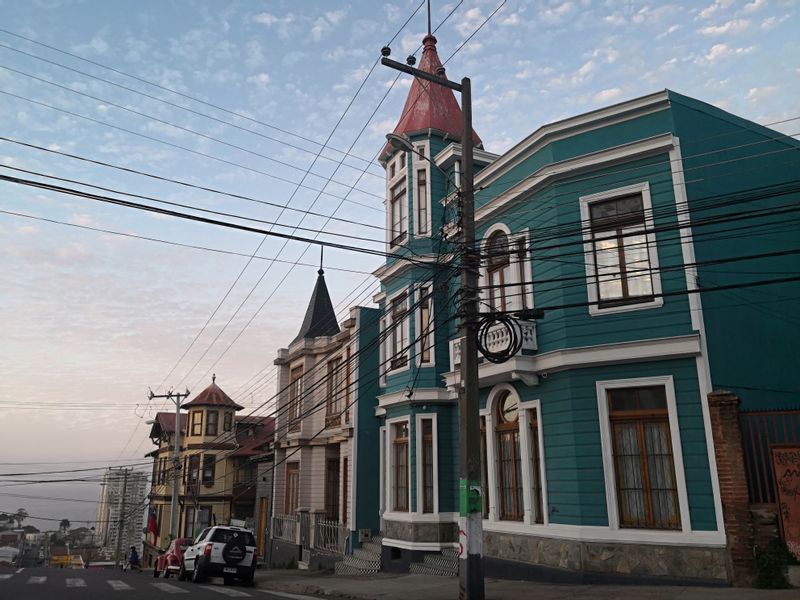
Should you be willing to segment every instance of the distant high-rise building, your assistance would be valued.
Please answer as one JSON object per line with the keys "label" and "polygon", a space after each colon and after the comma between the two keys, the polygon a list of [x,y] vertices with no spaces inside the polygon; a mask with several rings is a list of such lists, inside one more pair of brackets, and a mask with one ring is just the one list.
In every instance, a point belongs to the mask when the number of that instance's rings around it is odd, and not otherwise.
{"label": "distant high-rise building", "polygon": [[148,484],[147,474],[131,470],[112,468],[104,473],[96,516],[96,533],[99,543],[113,553],[117,545],[117,539],[120,529],[120,518],[122,514],[121,542],[120,546],[124,556],[132,545],[141,553],[142,547],[142,534],[144,523],[144,502]]}

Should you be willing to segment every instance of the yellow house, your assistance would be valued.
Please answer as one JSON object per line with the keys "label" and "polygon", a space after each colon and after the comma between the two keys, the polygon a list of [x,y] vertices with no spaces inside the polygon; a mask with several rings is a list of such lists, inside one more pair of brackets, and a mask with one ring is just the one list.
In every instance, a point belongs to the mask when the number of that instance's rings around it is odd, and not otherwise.
{"label": "yellow house", "polygon": [[[232,519],[245,521],[252,526],[254,517],[258,466],[260,457],[265,454],[274,434],[274,419],[270,417],[237,417],[236,413],[244,408],[232,400],[216,383],[214,376],[210,385],[182,407],[188,414],[180,414],[181,429],[178,537],[193,537],[204,528],[214,524],[229,524]],[[151,429],[150,438],[158,448],[147,455],[154,459],[151,491],[149,497],[152,512],[156,519],[158,535],[148,532],[146,541],[162,549],[168,546],[170,538],[170,516],[173,482],[173,452],[175,432],[175,414],[158,412]]]}

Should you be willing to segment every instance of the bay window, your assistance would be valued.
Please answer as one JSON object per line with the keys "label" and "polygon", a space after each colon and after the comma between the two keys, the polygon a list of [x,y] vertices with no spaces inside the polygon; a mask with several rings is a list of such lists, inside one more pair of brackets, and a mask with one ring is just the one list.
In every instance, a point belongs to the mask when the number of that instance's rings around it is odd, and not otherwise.
{"label": "bay window", "polygon": [[205,432],[207,436],[216,436],[218,429],[218,423],[219,413],[216,411],[207,411],[206,420],[206,432]]}
{"label": "bay window", "polygon": [[191,412],[191,435],[196,436],[202,435],[202,416],[203,414],[201,410],[196,410]]}
{"label": "bay window", "polygon": [[409,426],[407,422],[393,424],[392,459],[393,472],[392,476],[393,488],[393,510],[405,512],[409,512]]}
{"label": "bay window", "polygon": [[389,369],[392,370],[406,366],[408,359],[408,347],[407,318],[407,294],[403,293],[391,300],[389,308],[389,324],[390,332],[388,338],[388,347]]}
{"label": "bay window", "polygon": [[422,430],[418,433],[421,435],[422,463],[422,513],[434,513],[434,459],[433,436],[433,420],[429,418],[421,420]]}
{"label": "bay window", "polygon": [[416,199],[417,234],[424,235],[428,233],[429,200],[428,196],[427,177],[427,173],[426,169],[418,169],[416,175]]}
{"label": "bay window", "polygon": [[432,353],[434,337],[432,314],[432,294],[430,285],[425,285],[418,288],[418,307],[419,315],[417,337],[420,341],[420,351],[419,362],[423,364],[432,362]]}
{"label": "bay window", "polygon": [[391,187],[390,194],[390,246],[396,246],[401,244],[404,240],[407,234],[406,203],[406,182],[403,180]]}

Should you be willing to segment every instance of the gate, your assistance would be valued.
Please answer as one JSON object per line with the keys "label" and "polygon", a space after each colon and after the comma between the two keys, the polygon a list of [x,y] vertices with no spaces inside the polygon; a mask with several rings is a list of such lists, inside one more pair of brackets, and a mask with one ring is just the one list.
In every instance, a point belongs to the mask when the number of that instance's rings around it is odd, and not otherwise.
{"label": "gate", "polygon": [[780,444],[800,444],[800,410],[778,410],[780,411],[740,412],[740,422],[750,503],[755,504],[776,504],[776,488],[772,464],[771,447]]}

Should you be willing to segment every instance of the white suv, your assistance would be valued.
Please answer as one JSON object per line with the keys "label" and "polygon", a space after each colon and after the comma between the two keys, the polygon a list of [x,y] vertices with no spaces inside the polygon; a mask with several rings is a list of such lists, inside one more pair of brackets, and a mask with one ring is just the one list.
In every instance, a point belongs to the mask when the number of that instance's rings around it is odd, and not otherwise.
{"label": "white suv", "polygon": [[256,566],[256,548],[253,533],[249,530],[232,526],[213,526],[202,531],[196,540],[185,550],[178,575],[179,581],[191,577],[193,582],[201,582],[210,576],[223,577],[226,585],[231,584],[236,577],[246,585],[252,585]]}

